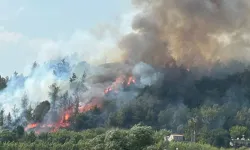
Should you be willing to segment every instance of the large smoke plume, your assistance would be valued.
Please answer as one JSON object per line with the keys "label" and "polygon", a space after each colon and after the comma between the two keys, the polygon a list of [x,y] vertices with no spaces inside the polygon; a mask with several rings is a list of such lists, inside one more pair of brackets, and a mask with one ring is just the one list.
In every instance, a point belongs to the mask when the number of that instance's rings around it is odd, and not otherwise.
{"label": "large smoke plume", "polygon": [[[248,14],[250,14],[250,4],[249,0],[132,0],[132,2],[139,12],[134,18],[132,24],[133,31],[122,36],[117,44],[117,47],[113,47],[113,39],[108,45],[108,51],[95,51],[88,54],[80,58],[88,58],[97,64],[104,63],[107,56],[108,62],[121,61],[120,54],[124,54],[123,58],[127,63],[107,64],[99,66],[94,66],[75,58],[69,58],[69,64],[62,64],[62,62],[52,62],[42,64],[26,76],[20,75],[16,77],[12,77],[8,84],[7,88],[0,92],[0,100],[7,112],[11,111],[14,102],[17,105],[25,92],[33,105],[45,100],[49,100],[48,93],[50,84],[57,83],[60,87],[62,95],[67,90],[71,91],[71,87],[69,87],[69,77],[75,72],[79,78],[86,70],[87,75],[86,84],[88,91],[81,93],[81,97],[80,101],[83,103],[96,96],[101,97],[105,96],[104,90],[115,81],[116,78],[122,75],[130,74],[138,79],[135,86],[142,88],[150,86],[165,77],[155,66],[159,66],[184,65],[187,69],[184,70],[189,72],[189,68],[195,67],[209,69],[216,65],[218,61],[227,64],[233,60],[239,60],[246,62],[250,57],[249,49],[250,35],[250,24]],[[118,93],[114,96],[121,101],[134,99],[137,95],[139,91],[133,90]],[[170,81],[172,76],[177,80],[182,77],[182,71],[177,71],[167,72]],[[96,49],[105,47],[104,44]],[[182,108],[180,104],[177,109]],[[186,91],[185,87],[181,90]],[[69,55],[68,52],[63,53]],[[178,76],[176,72],[180,72]],[[177,112],[174,116],[178,116]],[[78,52],[79,57],[81,52]],[[239,68],[238,66],[233,68]]]}
{"label": "large smoke plume", "polygon": [[159,65],[163,65],[174,59],[178,65],[184,64],[188,67],[196,66],[209,67],[213,64],[218,61],[225,63],[231,60],[245,60],[249,59],[249,31],[250,24],[249,19],[250,9],[248,0],[153,0],[132,0],[132,3],[142,11],[134,17],[132,25],[134,32],[127,35],[122,38],[119,44],[120,48],[126,51],[126,59],[136,63],[137,62],[143,61],[150,64]]}

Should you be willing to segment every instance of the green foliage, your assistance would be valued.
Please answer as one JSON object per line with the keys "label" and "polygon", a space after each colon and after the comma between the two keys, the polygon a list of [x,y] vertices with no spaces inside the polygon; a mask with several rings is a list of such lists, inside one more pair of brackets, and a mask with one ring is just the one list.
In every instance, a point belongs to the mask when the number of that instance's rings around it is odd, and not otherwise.
{"label": "green foliage", "polygon": [[228,147],[229,145],[230,140],[230,136],[228,132],[229,131],[227,131],[223,129],[215,129],[213,130],[208,132],[208,135],[206,143],[210,144],[217,147]]}
{"label": "green foliage", "polygon": [[241,138],[244,134],[246,137],[246,134],[247,136],[249,131],[247,127],[243,126],[233,126],[230,130],[230,136],[233,138]]}
{"label": "green foliage", "polygon": [[153,136],[154,142],[154,146],[152,146],[154,147],[150,146],[146,149],[156,149],[158,150],[165,149],[167,148],[169,144],[168,142],[164,140],[167,135],[168,137],[171,133],[170,131],[163,129],[162,130],[156,131]]}
{"label": "green foliage", "polygon": [[33,110],[31,106],[30,105],[28,109],[24,111],[24,116],[27,121],[30,122],[33,120],[32,116],[32,112]]}
{"label": "green foliage", "polygon": [[177,147],[178,149],[179,150],[220,150],[217,148],[213,147],[210,145],[203,144],[193,143],[186,143],[176,142],[172,142],[171,144],[170,142],[169,149],[170,150],[176,150]]}
{"label": "green foliage", "polygon": [[[197,150],[218,149],[214,147],[229,147],[230,137],[239,138],[244,134],[249,139],[250,117],[250,111],[249,107],[250,95],[250,71],[248,70],[219,78],[209,77],[197,78],[193,76],[192,72],[186,71],[185,69],[176,67],[169,70],[163,71],[164,79],[158,84],[154,86],[148,86],[142,89],[136,89],[139,94],[132,101],[123,101],[115,98],[110,100],[108,96],[104,98],[102,108],[98,108],[84,113],[79,113],[78,111],[81,94],[87,90],[84,82],[86,81],[86,72],[78,79],[74,73],[70,79],[69,93],[67,92],[60,94],[60,87],[56,84],[51,84],[49,94],[51,102],[45,101],[36,106],[34,110],[31,106],[29,108],[27,94],[21,99],[22,109],[21,113],[25,118],[23,122],[42,122],[45,115],[50,109],[57,114],[74,106],[74,113],[70,119],[71,126],[67,130],[62,130],[55,133],[43,133],[36,136],[34,132],[24,133],[23,127],[13,127],[17,119],[17,111],[13,111],[11,114],[1,109],[0,114],[0,126],[4,129],[7,127],[15,130],[12,131],[4,130],[0,134],[2,142],[13,142],[11,143],[0,143],[0,148],[13,149],[77,149],[103,150],[107,149],[136,150],[156,150],[171,149],[175,150],[175,148]],[[185,133],[185,140],[189,141],[193,139],[200,144],[190,143],[176,143],[164,141],[164,137],[170,134],[169,130],[175,133]],[[7,85],[8,78],[2,78],[0,75],[0,90],[3,90]],[[34,64],[34,69],[38,65]],[[146,126],[139,125],[140,123]],[[129,89],[124,88],[125,91]]]}
{"label": "green foliage", "polygon": [[[210,145],[198,143],[180,142],[168,142],[164,140],[165,136],[170,134],[170,131],[164,130],[154,131],[151,127],[138,124],[127,130],[121,129],[109,129],[99,128],[82,131],[78,132],[63,130],[53,133],[42,133],[38,135],[35,135],[34,132],[26,133],[21,136],[16,136],[21,134],[16,130],[22,130],[20,127],[15,129],[13,132],[8,130],[3,130],[0,134],[0,149],[9,150],[74,150],[166,150],[176,150],[177,147],[180,150],[220,150],[219,148],[213,147]],[[218,133],[219,136],[224,134]],[[217,131],[222,133],[225,131]],[[243,150],[245,148],[240,148]]]}
{"label": "green foliage", "polygon": [[88,113],[82,113],[78,114],[75,116],[71,117],[70,122],[71,120],[71,128],[78,131],[85,129],[89,129],[98,127],[103,126],[102,122],[104,122],[101,116],[100,117],[101,113],[101,110],[100,112],[99,108],[96,108],[92,110],[87,112]]}
{"label": "green foliage", "polygon": [[154,133],[151,127],[145,126],[136,125],[134,126],[130,129],[128,137],[129,137],[131,144],[131,150],[133,149],[134,150],[142,150],[143,148],[153,144],[154,140],[153,137]]}
{"label": "green foliage", "polygon": [[19,138],[23,137],[25,133],[24,128],[23,126],[17,126],[15,130],[14,131],[14,132],[18,138]]}
{"label": "green foliage", "polygon": [[16,139],[16,137],[14,133],[8,130],[3,130],[0,134],[0,141],[3,142],[14,142]]}
{"label": "green foliage", "polygon": [[105,150],[129,150],[129,146],[128,143],[129,145],[128,133],[127,131],[114,129],[114,130],[107,131],[105,137],[104,141],[105,145]]}
{"label": "green foliage", "polygon": [[31,143],[36,141],[36,136],[34,132],[29,132],[31,133],[26,133],[25,138],[24,136],[24,141],[30,143],[31,141]]}

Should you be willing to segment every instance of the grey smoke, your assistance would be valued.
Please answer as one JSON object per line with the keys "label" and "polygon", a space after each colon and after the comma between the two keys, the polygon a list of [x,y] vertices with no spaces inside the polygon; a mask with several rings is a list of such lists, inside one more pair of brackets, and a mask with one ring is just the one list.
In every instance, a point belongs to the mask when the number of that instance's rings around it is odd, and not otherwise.
{"label": "grey smoke", "polygon": [[156,71],[154,68],[147,64],[142,62],[141,62],[136,65],[135,66],[132,71],[135,76],[139,78],[139,84],[140,82],[139,86],[142,87],[149,86],[154,84],[159,80],[163,78],[163,77],[162,73]]}
{"label": "grey smoke", "polygon": [[160,65],[164,65],[169,59],[174,58],[177,62],[178,65],[183,64],[188,67],[195,66],[209,67],[219,60],[225,63],[233,59],[245,61],[249,60],[250,53],[248,52],[249,48],[250,23],[249,20],[250,9],[248,0],[153,0],[132,0],[133,5],[142,11],[133,19],[132,27],[134,31],[124,36],[119,43],[119,47],[126,52],[126,59],[132,62],[137,63],[142,61],[149,64]]}

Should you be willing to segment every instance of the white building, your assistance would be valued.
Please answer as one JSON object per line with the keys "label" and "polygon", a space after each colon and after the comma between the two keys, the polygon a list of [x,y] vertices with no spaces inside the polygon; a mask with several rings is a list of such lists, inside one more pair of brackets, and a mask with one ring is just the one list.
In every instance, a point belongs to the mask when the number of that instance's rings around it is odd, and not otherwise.
{"label": "white building", "polygon": [[166,140],[170,141],[174,141],[179,142],[184,141],[184,135],[178,134],[171,134],[171,135],[164,138],[165,140],[166,142]]}

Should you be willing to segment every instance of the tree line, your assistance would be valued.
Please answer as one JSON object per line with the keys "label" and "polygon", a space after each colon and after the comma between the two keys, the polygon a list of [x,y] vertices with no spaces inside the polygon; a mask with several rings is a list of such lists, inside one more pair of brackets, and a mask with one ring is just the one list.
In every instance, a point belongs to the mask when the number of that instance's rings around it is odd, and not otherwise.
{"label": "tree line", "polygon": [[[103,107],[94,109],[90,111],[82,113],[78,112],[78,108],[80,99],[80,93],[88,90],[85,85],[85,82],[87,74],[83,74],[79,79],[74,73],[68,81],[75,94],[71,95],[68,92],[60,93],[60,88],[57,84],[53,84],[49,87],[50,91],[48,94],[51,100],[41,102],[33,109],[29,104],[29,100],[25,94],[21,100],[22,106],[20,111],[15,105],[11,112],[4,116],[4,108],[0,113],[0,125],[5,129],[9,129],[9,131],[3,131],[11,135],[19,124],[25,117],[26,122],[22,123],[25,126],[29,122],[42,122],[48,112],[57,118],[59,112],[63,111],[70,106],[74,107],[74,114],[70,119],[70,126],[66,128],[63,132],[79,134],[84,130],[93,131],[100,128],[104,128],[107,132],[111,129],[116,128],[120,128],[114,131],[126,137],[129,131],[137,124],[145,125],[142,127],[150,127],[150,130],[154,132],[166,129],[174,133],[184,134],[186,140],[191,141],[195,136],[195,141],[201,144],[183,143],[169,143],[169,147],[176,145],[190,147],[197,149],[207,149],[218,149],[214,147],[230,147],[229,143],[232,138],[240,138],[244,135],[250,138],[250,122],[249,118],[250,112],[249,105],[250,107],[250,71],[246,69],[244,71],[228,75],[218,78],[211,76],[204,77],[197,79],[192,72],[181,67],[176,67],[172,68],[166,68],[161,72],[165,75],[160,84],[145,87],[139,90],[139,94],[132,100],[124,102],[120,105],[116,104],[119,100],[113,97],[103,97]],[[7,85],[8,78],[1,78],[0,87],[3,90]],[[96,140],[102,143],[103,137],[93,134]],[[148,145],[141,147],[154,150],[154,146]],[[125,143],[117,141],[109,145],[123,144]],[[22,117],[16,116],[21,110]],[[27,136],[34,133],[23,133]],[[46,133],[53,135],[58,133]],[[205,143],[214,146],[212,148]],[[152,136],[151,142],[155,140]],[[18,141],[13,140],[14,144]],[[103,144],[106,146],[105,139]],[[127,139],[121,139],[122,142]]]}
{"label": "tree line", "polygon": [[[129,129],[123,129],[113,128],[109,129],[105,128],[100,128],[90,129],[78,132],[66,130],[61,130],[57,132],[53,133],[44,133],[37,135],[33,132],[25,133],[23,128],[19,126],[12,131],[7,130],[3,130],[0,134],[0,149],[9,150],[57,150],[61,149],[68,150],[166,150],[164,149],[172,150],[176,150],[176,148],[183,150],[183,149],[188,150],[227,150],[223,148],[218,148],[205,144],[197,143],[175,142],[169,142],[164,140],[164,137],[170,134],[170,131],[164,129],[155,131],[151,126],[145,126],[138,124]],[[241,148],[243,150],[245,149]]]}

